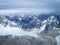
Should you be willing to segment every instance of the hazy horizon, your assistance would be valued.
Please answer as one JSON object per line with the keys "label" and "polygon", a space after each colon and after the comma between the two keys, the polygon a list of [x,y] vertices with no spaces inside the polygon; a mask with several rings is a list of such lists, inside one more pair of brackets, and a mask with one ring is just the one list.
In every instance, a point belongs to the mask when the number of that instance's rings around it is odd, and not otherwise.
{"label": "hazy horizon", "polygon": [[55,1],[57,0],[0,0],[0,14],[5,14],[16,13],[20,13],[20,12],[24,13],[28,12],[26,13],[34,13],[39,14],[37,13],[41,14],[46,13],[51,13],[60,14],[59,10],[60,12],[60,1],[59,0]]}

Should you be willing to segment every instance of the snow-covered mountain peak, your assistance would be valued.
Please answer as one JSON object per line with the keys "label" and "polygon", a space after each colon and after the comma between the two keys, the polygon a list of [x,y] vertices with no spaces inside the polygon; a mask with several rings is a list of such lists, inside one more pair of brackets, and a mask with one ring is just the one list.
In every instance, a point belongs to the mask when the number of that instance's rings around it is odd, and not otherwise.
{"label": "snow-covered mountain peak", "polygon": [[[39,31],[38,32],[40,33],[44,31],[46,34],[48,32],[55,27],[57,27],[59,23],[59,22],[55,16],[50,16],[46,21],[45,19],[42,23],[42,26],[41,26]],[[40,32],[40,30],[41,30],[41,31]]]}
{"label": "snow-covered mountain peak", "polygon": [[58,21],[56,17],[54,16],[50,16],[47,20],[50,22],[54,22]]}
{"label": "snow-covered mountain peak", "polygon": [[11,21],[4,16],[0,16],[0,25],[1,23],[4,27],[8,26],[13,27],[17,27],[18,26],[15,22]]}
{"label": "snow-covered mountain peak", "polygon": [[54,16],[50,16],[47,20],[48,24],[54,27],[55,26],[56,27],[59,23],[58,19]]}
{"label": "snow-covered mountain peak", "polygon": [[0,16],[0,23],[6,22],[7,20],[5,16]]}

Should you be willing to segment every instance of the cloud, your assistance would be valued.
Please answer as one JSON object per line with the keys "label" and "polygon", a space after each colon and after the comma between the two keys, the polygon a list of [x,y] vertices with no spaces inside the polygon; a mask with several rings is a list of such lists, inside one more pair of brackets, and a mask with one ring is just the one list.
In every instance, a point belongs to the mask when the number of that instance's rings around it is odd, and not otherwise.
{"label": "cloud", "polygon": [[0,0],[0,10],[5,9],[10,9],[17,8],[15,9],[21,8],[19,9],[24,8],[26,9],[27,8],[40,10],[49,10],[49,13],[51,11],[52,12],[59,13],[60,9],[60,0]]}
{"label": "cloud", "polygon": [[12,15],[10,14],[17,15],[15,14],[20,15],[33,15],[44,14],[53,13],[54,11],[50,9],[45,9],[41,8],[40,10],[36,8],[24,8],[18,9],[14,8],[16,9],[6,9],[0,10],[0,15]]}

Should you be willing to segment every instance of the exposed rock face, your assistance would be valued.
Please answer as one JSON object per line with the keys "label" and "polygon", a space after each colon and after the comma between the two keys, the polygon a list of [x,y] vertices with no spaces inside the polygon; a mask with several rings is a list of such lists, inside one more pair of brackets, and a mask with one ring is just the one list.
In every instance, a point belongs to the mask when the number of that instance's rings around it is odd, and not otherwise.
{"label": "exposed rock face", "polygon": [[55,45],[55,41],[54,43],[51,39],[44,37],[36,37],[38,38],[27,36],[23,36],[17,37],[19,36],[15,37],[1,37],[0,35],[0,45]]}
{"label": "exposed rock face", "polygon": [[38,35],[43,36],[50,39],[54,42],[55,42],[56,45],[58,45],[56,44],[60,42],[58,42],[59,40],[55,38],[60,35],[60,28],[55,28],[51,29],[48,33],[46,33],[43,31]]}

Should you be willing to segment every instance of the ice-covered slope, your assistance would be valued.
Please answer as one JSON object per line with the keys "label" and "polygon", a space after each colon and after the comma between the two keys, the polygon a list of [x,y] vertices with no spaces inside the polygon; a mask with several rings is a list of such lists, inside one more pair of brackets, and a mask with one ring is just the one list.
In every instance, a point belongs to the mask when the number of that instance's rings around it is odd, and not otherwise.
{"label": "ice-covered slope", "polygon": [[[24,36],[25,35],[37,37],[38,35],[35,34],[36,31],[32,31],[28,32],[30,31],[25,31],[20,27],[18,26],[20,25],[16,25],[18,24],[13,21],[8,20],[5,16],[1,16],[3,17],[0,16],[0,21],[1,21],[0,26],[0,35],[13,35]],[[34,30],[36,29],[31,29]]]}
{"label": "ice-covered slope", "polygon": [[37,35],[33,32],[24,31],[20,28],[7,26],[5,28],[1,23],[0,26],[0,35],[11,35],[24,36],[24,35],[36,37],[39,35]]}
{"label": "ice-covered slope", "polygon": [[[31,26],[35,26],[35,28],[29,30],[32,30],[32,31],[24,31],[24,29],[21,28],[20,25],[17,25],[17,23],[13,21],[8,20],[6,17],[3,16],[2,17],[0,17],[0,21],[1,23],[0,23],[0,32],[2,33],[0,35],[6,35],[6,34],[9,34],[10,35],[11,34],[11,35],[30,35],[30,36],[38,36],[36,35],[38,33],[38,34],[44,31],[47,33],[48,31],[51,30],[53,27],[57,27],[57,25],[58,25],[59,21],[56,18],[55,16],[51,16],[51,17],[49,17],[47,20],[42,21],[42,23],[41,23],[41,20],[39,20],[35,15],[33,18],[32,17],[30,18],[27,17],[27,21],[29,21],[31,18],[33,19],[32,22],[29,22],[29,23],[25,24],[25,22],[24,22],[25,20],[23,21],[24,23],[22,23],[22,25],[24,24],[24,25],[27,25],[30,26],[31,23],[33,24]],[[23,19],[26,19],[26,17],[23,18]],[[37,27],[39,26],[39,28],[36,28]],[[28,30],[28,29],[25,29],[25,30]],[[36,24],[38,24],[36,25]],[[16,18],[16,17],[15,17]],[[29,19],[29,20],[28,20]],[[40,24],[41,24],[41,25]],[[40,26],[39,25],[40,25]]]}

